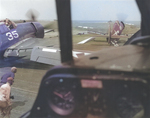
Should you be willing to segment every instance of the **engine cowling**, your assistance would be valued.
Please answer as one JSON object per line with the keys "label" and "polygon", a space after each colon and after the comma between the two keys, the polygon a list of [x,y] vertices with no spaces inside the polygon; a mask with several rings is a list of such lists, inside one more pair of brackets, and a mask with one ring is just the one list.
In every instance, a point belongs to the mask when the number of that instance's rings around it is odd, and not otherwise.
{"label": "engine cowling", "polygon": [[43,38],[44,36],[44,28],[40,23],[36,22],[32,22],[31,24],[35,27],[36,31],[35,34],[36,38]]}

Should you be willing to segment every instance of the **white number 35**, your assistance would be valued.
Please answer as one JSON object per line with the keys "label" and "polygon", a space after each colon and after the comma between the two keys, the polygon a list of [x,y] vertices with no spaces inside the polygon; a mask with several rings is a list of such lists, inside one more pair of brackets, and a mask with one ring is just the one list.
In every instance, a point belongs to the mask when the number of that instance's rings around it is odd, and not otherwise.
{"label": "white number 35", "polygon": [[6,36],[8,36],[8,40],[13,40],[14,38],[18,38],[19,36],[17,32],[15,31],[11,31],[13,32],[8,32],[7,31]]}

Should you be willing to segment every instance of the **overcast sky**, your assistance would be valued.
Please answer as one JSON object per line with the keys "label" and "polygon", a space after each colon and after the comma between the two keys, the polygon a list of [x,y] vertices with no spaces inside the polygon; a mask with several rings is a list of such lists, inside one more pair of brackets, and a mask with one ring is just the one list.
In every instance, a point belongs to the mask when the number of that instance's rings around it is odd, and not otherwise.
{"label": "overcast sky", "polygon": [[[134,0],[71,0],[72,10],[72,19],[75,20],[134,20],[138,21],[140,20],[140,16],[139,11]],[[38,11],[38,20],[52,20],[57,19],[55,4],[55,0],[0,0],[0,19],[8,18],[11,19],[28,19],[28,17],[26,15],[29,9],[33,9],[37,11]]]}
{"label": "overcast sky", "polygon": [[26,13],[29,11],[27,10],[33,9],[37,11],[38,11],[38,19],[47,20],[51,20],[56,19],[56,14],[55,1],[53,0],[0,0],[0,19],[4,18],[15,19],[28,19],[28,16],[27,18]]}
{"label": "overcast sky", "polygon": [[139,22],[140,18],[140,14],[137,6],[135,0],[71,0],[73,1],[72,5],[73,19],[78,19],[78,18],[82,19],[93,20],[138,20]]}

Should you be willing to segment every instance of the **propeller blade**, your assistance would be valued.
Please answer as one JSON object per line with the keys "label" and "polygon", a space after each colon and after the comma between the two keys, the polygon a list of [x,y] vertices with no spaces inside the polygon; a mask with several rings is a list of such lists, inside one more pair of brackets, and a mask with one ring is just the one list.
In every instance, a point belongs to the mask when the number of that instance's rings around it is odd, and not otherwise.
{"label": "propeller blade", "polygon": [[117,16],[118,20],[121,21],[125,21],[127,19],[128,15],[123,13],[118,13]]}
{"label": "propeller blade", "polygon": [[27,17],[32,21],[36,21],[38,16],[39,16],[39,12],[34,9],[32,9],[28,10],[28,12],[26,14]]}

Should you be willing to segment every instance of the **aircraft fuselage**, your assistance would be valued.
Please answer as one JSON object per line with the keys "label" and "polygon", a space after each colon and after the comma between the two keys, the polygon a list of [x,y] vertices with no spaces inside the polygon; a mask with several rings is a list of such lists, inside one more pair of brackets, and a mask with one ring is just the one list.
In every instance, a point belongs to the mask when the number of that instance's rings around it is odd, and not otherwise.
{"label": "aircraft fuselage", "polygon": [[27,38],[34,37],[39,38],[43,38],[44,36],[44,29],[42,25],[40,23],[36,22],[28,22],[24,23],[21,23],[17,24],[17,27],[12,29],[10,29],[4,24],[0,24],[0,58],[3,58],[3,55],[6,49],[11,46]]}

